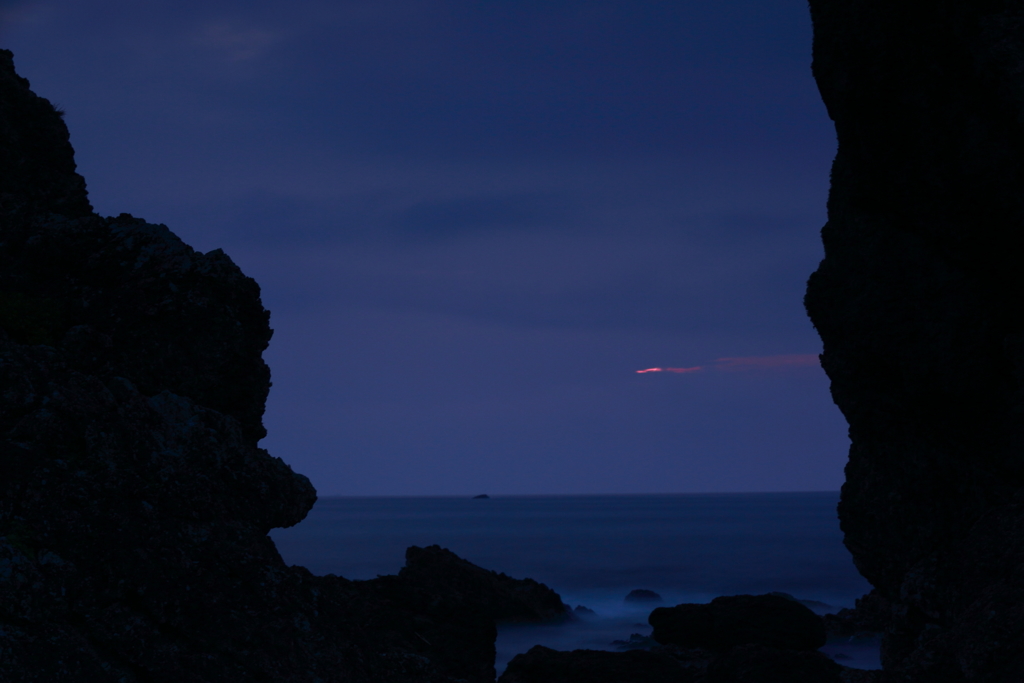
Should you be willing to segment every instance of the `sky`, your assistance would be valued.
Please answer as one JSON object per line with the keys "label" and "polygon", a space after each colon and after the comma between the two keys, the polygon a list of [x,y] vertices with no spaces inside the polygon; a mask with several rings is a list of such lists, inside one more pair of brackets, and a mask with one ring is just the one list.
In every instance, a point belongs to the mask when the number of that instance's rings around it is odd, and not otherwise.
{"label": "sky", "polygon": [[822,256],[820,242],[835,136],[810,74],[811,26],[803,0],[237,0],[0,0],[0,40],[35,91],[62,108],[94,208],[104,216],[126,212],[169,227],[197,250],[224,249],[261,287],[275,333],[265,357],[274,375],[261,445],[310,478],[321,495],[571,494],[839,490],[848,447],[845,422],[829,397],[828,381],[815,359],[821,344],[801,305],[806,280]]}

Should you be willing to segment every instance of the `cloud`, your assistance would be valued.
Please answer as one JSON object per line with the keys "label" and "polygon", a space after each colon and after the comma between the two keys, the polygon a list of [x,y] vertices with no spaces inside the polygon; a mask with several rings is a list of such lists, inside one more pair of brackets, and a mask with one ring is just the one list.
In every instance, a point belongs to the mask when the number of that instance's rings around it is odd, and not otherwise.
{"label": "cloud", "polygon": [[226,56],[228,60],[237,62],[248,61],[261,57],[267,50],[283,38],[279,35],[261,28],[233,26],[225,23],[216,23],[203,25],[194,35],[195,42],[204,47],[220,51]]}
{"label": "cloud", "polygon": [[[716,359],[711,367],[716,370],[735,371],[766,369],[789,369],[818,366],[820,362],[818,354],[787,354],[783,355],[744,357],[725,357]],[[687,368],[655,367],[635,371],[639,374],[655,372],[670,372],[680,374],[697,372],[703,370],[705,366],[696,366]]]}
{"label": "cloud", "polygon": [[453,237],[482,230],[501,228],[521,228],[542,224],[547,225],[556,224],[566,213],[561,205],[563,198],[555,193],[531,193],[527,192],[501,196],[482,196],[423,201],[412,206],[399,213],[393,224],[405,236],[426,239]]}
{"label": "cloud", "polygon": [[783,355],[744,357],[727,357],[715,359],[715,368],[723,370],[776,369],[783,368],[811,367],[820,365],[819,355],[815,354],[789,354]]}
{"label": "cloud", "polygon": [[12,29],[20,28],[18,24],[41,23],[54,13],[53,8],[45,4],[31,0],[0,0],[0,38],[6,40],[9,34],[13,33]]}

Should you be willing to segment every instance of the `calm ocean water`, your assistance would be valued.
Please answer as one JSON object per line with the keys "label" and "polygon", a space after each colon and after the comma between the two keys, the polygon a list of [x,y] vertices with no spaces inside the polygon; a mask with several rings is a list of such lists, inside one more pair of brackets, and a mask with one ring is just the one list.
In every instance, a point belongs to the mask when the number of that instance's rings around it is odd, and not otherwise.
{"label": "calm ocean water", "polygon": [[[316,574],[334,573],[355,580],[396,573],[403,564],[407,546],[439,544],[478,565],[519,578],[531,577],[552,587],[572,606],[583,604],[597,612],[594,617],[561,626],[501,628],[497,645],[499,673],[510,658],[538,643],[561,649],[616,649],[613,640],[628,640],[630,634],[650,635],[646,617],[652,607],[631,607],[622,600],[629,591],[639,588],[657,591],[668,605],[684,602],[705,602],[718,595],[780,591],[840,608],[852,603],[871,588],[856,571],[844,546],[835,511],[839,493],[704,494],[593,496],[501,496],[485,499],[438,497],[368,498],[321,498],[302,524],[270,533],[287,563],[304,565]],[[829,644],[825,649],[846,664],[872,668],[877,666],[877,642]]]}

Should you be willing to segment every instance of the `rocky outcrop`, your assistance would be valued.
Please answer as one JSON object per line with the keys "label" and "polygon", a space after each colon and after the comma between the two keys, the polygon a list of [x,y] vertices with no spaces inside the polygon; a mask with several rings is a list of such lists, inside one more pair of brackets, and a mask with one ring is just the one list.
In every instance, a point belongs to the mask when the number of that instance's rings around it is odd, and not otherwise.
{"label": "rocky outcrop", "polygon": [[397,576],[357,582],[286,566],[266,532],[301,521],[317,498],[309,481],[258,446],[270,372],[260,357],[272,334],[258,287],[222,252],[197,253],[166,228],[126,215],[103,219],[91,211],[62,117],[14,73],[11,53],[0,50],[0,679],[13,681],[138,682],[304,681],[481,683],[493,681],[496,619],[541,620],[564,617],[568,609],[549,588],[482,570],[438,547],[409,549],[406,568]]}
{"label": "rocky outcrop", "polygon": [[628,642],[615,641],[621,652],[585,650],[563,652],[537,646],[511,660],[499,683],[816,683],[879,683],[879,671],[863,671],[842,666],[817,649],[826,643],[825,621],[795,599],[769,594],[718,597],[709,604],[686,604],[655,609],[648,618],[654,630],[651,639],[635,633]]}
{"label": "rocky outcrop", "polygon": [[825,258],[810,280],[805,305],[824,343],[822,364],[832,381],[832,395],[849,422],[852,442],[839,511],[846,542],[860,571],[891,604],[891,619],[882,643],[886,681],[1024,681],[1024,422],[1024,242],[1019,238],[1024,227],[1024,4],[943,0],[925,4],[876,0],[810,0],[814,29],[814,75],[839,139],[823,237]]}
{"label": "rocky outcrop", "polygon": [[88,201],[84,179],[77,173],[68,131],[61,114],[48,101],[30,92],[28,80],[18,76],[14,69],[12,52],[0,49],[0,213],[9,222],[16,216],[26,217],[50,212],[73,218],[92,215],[92,208]]}
{"label": "rocky outcrop", "polygon": [[827,642],[824,622],[808,608],[796,601],[775,595],[738,595],[718,597],[707,604],[681,604],[674,607],[664,607],[653,610],[648,619],[653,629],[652,638],[660,643],[677,645],[686,648],[700,648],[723,650],[740,645],[755,644],[775,648],[797,650],[817,650]]}
{"label": "rocky outcrop", "polygon": [[892,604],[879,594],[876,589],[871,592],[856,600],[854,609],[844,608],[835,613],[824,614],[823,618],[827,634],[831,637],[853,638],[876,637],[887,630],[892,618]]}
{"label": "rocky outcrop", "polygon": [[645,604],[656,604],[662,602],[662,597],[654,591],[647,589],[634,589],[624,597],[624,603]]}
{"label": "rocky outcrop", "polygon": [[708,683],[767,683],[771,681],[819,683],[839,682],[843,668],[817,650],[826,643],[825,623],[820,617],[794,599],[773,594],[725,596],[719,597],[706,604],[683,604],[655,609],[649,616],[654,640],[677,651],[707,651],[706,674]]}
{"label": "rocky outcrop", "polygon": [[572,619],[572,613],[555,591],[531,579],[514,579],[504,574],[483,569],[434,544],[426,548],[411,547],[407,550],[405,567],[398,574],[397,581],[417,597],[410,596],[407,602],[429,604],[431,609],[457,614],[477,613],[488,620],[506,623],[556,622]]}
{"label": "rocky outcrop", "polygon": [[880,683],[880,671],[859,670],[841,666],[821,652],[805,650],[787,650],[753,644],[732,647],[714,654],[706,650],[682,648],[670,645],[624,652],[610,652],[590,650],[557,651],[538,645],[511,660],[498,683]]}

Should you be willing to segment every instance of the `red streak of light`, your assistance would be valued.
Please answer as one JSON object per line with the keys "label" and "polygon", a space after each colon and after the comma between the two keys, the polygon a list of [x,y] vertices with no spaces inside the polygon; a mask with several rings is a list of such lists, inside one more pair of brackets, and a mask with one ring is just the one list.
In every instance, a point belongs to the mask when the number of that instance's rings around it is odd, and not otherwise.
{"label": "red streak of light", "polygon": [[639,374],[654,372],[668,372],[682,374],[696,372],[702,370],[704,366],[694,366],[696,367],[684,368],[674,368],[670,367],[662,368],[651,368],[635,371]]}

